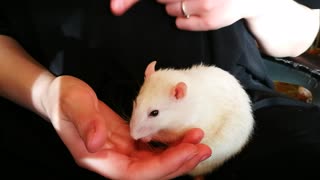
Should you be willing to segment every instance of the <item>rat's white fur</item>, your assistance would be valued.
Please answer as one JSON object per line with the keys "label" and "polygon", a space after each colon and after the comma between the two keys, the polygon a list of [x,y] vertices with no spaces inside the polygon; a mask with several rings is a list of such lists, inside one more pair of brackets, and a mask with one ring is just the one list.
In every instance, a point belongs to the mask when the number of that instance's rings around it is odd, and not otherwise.
{"label": "rat's white fur", "polygon": [[[227,72],[214,66],[206,66],[202,65],[196,65],[189,69],[178,70],[174,69],[160,69],[145,79],[144,83],[140,90],[135,102],[130,123],[131,136],[136,139],[150,138],[162,141],[173,141],[179,138],[188,129],[194,127],[199,127],[204,131],[205,135],[201,143],[206,144],[211,147],[213,154],[210,158],[200,163],[190,174],[194,176],[209,173],[218,167],[230,158],[239,152],[248,141],[253,130],[254,122],[252,114],[250,98],[236,78]],[[184,82],[187,86],[186,94],[182,99],[176,99],[172,94],[172,90],[178,82]],[[159,110],[159,115],[155,117],[148,116],[151,110]]]}

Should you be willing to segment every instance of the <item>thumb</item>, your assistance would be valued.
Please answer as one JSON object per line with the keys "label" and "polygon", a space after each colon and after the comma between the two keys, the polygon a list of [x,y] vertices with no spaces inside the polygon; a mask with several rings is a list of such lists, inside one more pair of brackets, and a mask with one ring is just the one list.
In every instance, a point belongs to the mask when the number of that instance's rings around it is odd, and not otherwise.
{"label": "thumb", "polygon": [[72,122],[76,128],[80,136],[83,140],[86,147],[89,152],[96,152],[103,145],[106,138],[107,132],[105,122],[102,116],[99,112],[98,101],[99,101],[96,96],[92,89],[87,86],[80,85],[76,84],[78,85],[69,86],[67,92],[62,95],[61,100],[61,110],[63,114],[67,120]]}
{"label": "thumb", "polygon": [[117,15],[121,15],[123,14],[130,8],[140,0],[111,0],[110,5],[111,10],[113,13],[113,14]]}

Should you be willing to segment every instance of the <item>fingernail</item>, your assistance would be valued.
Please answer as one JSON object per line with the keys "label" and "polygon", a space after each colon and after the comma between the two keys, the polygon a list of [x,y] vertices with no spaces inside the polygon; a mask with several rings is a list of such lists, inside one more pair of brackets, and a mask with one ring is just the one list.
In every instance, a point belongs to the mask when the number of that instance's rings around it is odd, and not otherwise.
{"label": "fingernail", "polygon": [[204,161],[205,160],[211,156],[211,154],[207,154],[203,156],[200,158],[200,161]]}

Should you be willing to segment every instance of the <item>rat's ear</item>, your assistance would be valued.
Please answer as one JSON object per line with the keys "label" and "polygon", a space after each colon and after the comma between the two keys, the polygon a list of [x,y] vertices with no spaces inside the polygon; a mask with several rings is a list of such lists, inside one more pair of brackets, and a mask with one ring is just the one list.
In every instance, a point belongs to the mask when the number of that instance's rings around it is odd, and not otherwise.
{"label": "rat's ear", "polygon": [[182,82],[177,83],[173,88],[172,91],[171,95],[172,93],[172,96],[176,98],[176,99],[180,99],[184,97],[185,97],[185,96],[187,92],[187,87],[186,83]]}
{"label": "rat's ear", "polygon": [[145,71],[145,79],[149,77],[149,76],[155,72],[155,69],[156,61],[152,61],[151,64],[150,62]]}

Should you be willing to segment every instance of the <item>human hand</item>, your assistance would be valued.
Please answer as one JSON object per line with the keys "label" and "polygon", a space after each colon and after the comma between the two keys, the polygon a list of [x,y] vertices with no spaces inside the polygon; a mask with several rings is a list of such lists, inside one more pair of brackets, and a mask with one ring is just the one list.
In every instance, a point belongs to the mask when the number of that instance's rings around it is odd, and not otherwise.
{"label": "human hand", "polygon": [[[165,5],[167,13],[172,16],[176,17],[176,26],[181,29],[197,31],[204,30],[209,30],[218,29],[229,25],[237,21],[242,18],[247,17],[254,16],[252,15],[258,11],[253,8],[257,8],[257,3],[251,0],[156,0],[160,3]],[[139,0],[111,0],[111,9],[114,14],[121,15],[128,9],[135,4]],[[183,14],[182,6],[184,6],[184,11],[186,14]],[[188,18],[184,17],[187,13],[190,17]]]}
{"label": "human hand", "polygon": [[110,3],[110,8],[112,12],[116,15],[121,15],[123,14],[135,4],[140,1],[138,0],[111,0]]}
{"label": "human hand", "polygon": [[196,31],[211,30],[218,29],[229,25],[248,15],[248,10],[251,5],[248,5],[249,0],[157,0],[158,2],[163,4],[166,6],[166,10],[169,15],[176,17],[176,26],[181,29]]}
{"label": "human hand", "polygon": [[86,168],[108,178],[115,179],[169,179],[184,174],[192,169],[201,161],[207,158],[211,155],[211,150],[206,146],[199,143],[203,136],[203,132],[198,129],[191,130],[181,141],[165,150],[152,151],[145,146],[137,143],[132,139],[129,133],[129,126],[123,119],[102,102],[98,100],[93,90],[84,82],[76,78],[69,76],[62,76],[56,78],[51,84],[48,89],[47,96],[43,101],[48,116],[57,132],[71,153],[74,159],[79,166]]}

